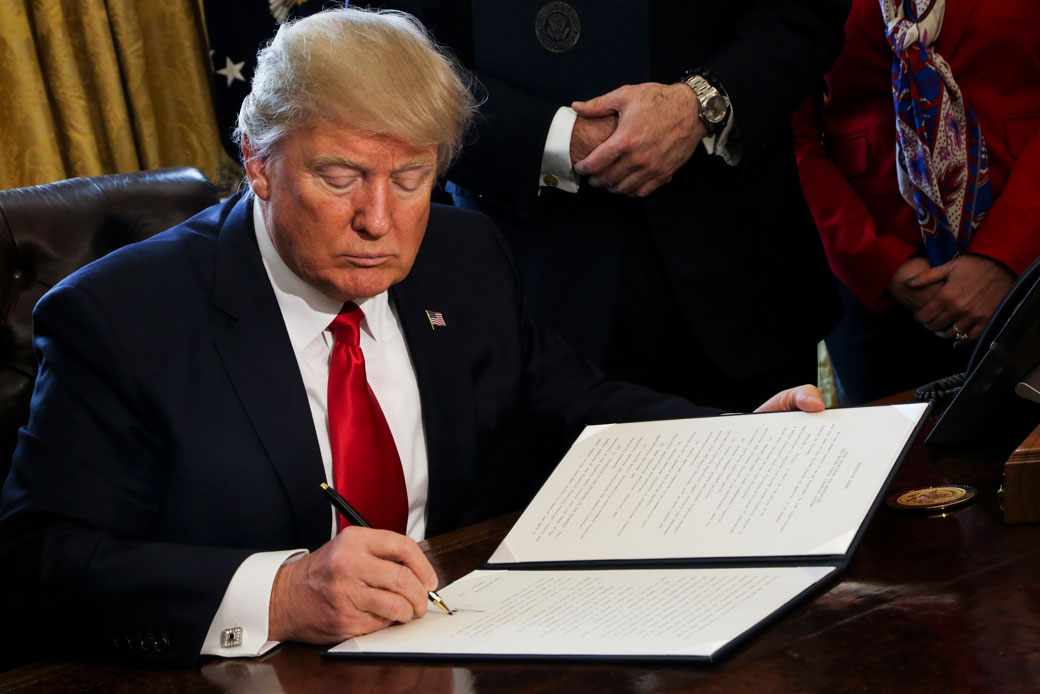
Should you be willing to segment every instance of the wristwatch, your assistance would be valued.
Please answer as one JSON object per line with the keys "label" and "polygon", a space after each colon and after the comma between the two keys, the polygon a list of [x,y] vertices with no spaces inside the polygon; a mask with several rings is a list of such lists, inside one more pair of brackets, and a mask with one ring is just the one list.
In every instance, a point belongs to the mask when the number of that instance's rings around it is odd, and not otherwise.
{"label": "wristwatch", "polygon": [[709,136],[720,131],[725,127],[731,111],[729,98],[721,84],[712,74],[702,70],[685,72],[681,80],[693,90],[699,102],[699,118],[704,125]]}

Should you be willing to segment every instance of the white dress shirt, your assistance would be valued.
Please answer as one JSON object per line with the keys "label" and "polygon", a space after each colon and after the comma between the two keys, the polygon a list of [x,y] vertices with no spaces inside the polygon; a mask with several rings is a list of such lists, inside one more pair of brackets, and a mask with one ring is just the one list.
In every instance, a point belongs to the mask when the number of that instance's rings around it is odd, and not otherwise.
{"label": "white dress shirt", "polygon": [[[383,411],[401,459],[408,498],[407,534],[418,541],[425,536],[428,466],[417,380],[400,323],[387,291],[376,296],[354,302],[364,311],[360,338],[368,382]],[[333,480],[327,409],[327,389],[329,366],[334,339],[327,327],[343,307],[301,279],[286,265],[272,243],[259,207],[254,200],[253,217],[258,246],[290,339],[307,394],[326,477],[331,486]],[[230,657],[262,655],[278,643],[267,639],[269,602],[275,574],[284,563],[298,559],[307,553],[304,549],[254,553],[241,564],[231,580],[205,639],[201,654]],[[239,646],[223,647],[221,642],[226,630],[241,629]],[[330,505],[330,538],[336,534],[336,521]]]}

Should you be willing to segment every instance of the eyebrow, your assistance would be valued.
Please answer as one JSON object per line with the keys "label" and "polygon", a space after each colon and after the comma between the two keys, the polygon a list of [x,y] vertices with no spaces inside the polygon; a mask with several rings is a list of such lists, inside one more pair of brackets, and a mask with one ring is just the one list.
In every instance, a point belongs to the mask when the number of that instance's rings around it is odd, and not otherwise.
{"label": "eyebrow", "polygon": [[[359,171],[365,171],[366,167],[359,163],[349,158],[335,155],[320,155],[311,162],[310,168],[315,171],[332,166],[338,166],[353,169]],[[391,171],[391,175],[416,170],[433,170],[436,162],[424,157],[407,162],[402,166]]]}

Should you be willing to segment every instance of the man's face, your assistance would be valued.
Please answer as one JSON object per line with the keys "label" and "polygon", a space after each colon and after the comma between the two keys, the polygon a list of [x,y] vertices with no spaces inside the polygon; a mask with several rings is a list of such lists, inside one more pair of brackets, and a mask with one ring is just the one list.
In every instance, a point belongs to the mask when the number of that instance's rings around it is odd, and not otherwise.
{"label": "man's face", "polygon": [[337,302],[372,297],[403,279],[411,269],[427,226],[432,187],[436,177],[436,147],[417,147],[390,136],[365,134],[331,122],[302,128],[284,138],[266,161],[250,160],[246,166],[252,188],[258,198],[270,236],[282,259],[297,275]]}

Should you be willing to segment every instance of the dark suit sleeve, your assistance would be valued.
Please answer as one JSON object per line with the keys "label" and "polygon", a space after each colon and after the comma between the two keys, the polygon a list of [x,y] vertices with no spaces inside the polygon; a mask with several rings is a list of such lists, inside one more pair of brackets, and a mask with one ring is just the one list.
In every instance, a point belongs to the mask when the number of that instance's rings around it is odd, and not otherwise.
{"label": "dark suit sleeve", "polygon": [[715,74],[724,86],[733,104],[745,156],[752,156],[767,143],[778,129],[786,129],[788,120],[811,90],[819,86],[841,49],[844,33],[844,23],[851,5],[850,0],[794,0],[783,2],[754,2],[734,28],[731,38],[699,65]]}
{"label": "dark suit sleeve", "polygon": [[40,366],[29,425],[22,429],[11,472],[0,501],[0,596],[18,629],[4,629],[36,650],[67,647],[79,654],[90,653],[185,664],[196,660],[208,627],[234,571],[250,551],[157,542],[149,529],[163,501],[164,457],[176,453],[163,447],[162,422],[146,414],[156,412],[139,390],[109,319],[86,293],[72,286],[63,286],[47,295],[34,311],[35,346]]}

